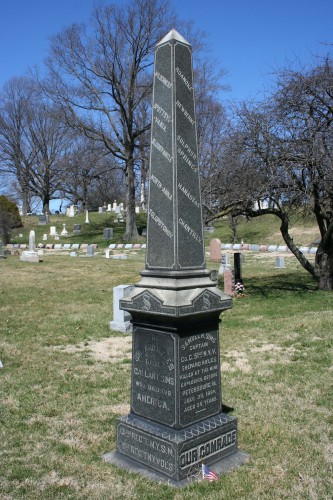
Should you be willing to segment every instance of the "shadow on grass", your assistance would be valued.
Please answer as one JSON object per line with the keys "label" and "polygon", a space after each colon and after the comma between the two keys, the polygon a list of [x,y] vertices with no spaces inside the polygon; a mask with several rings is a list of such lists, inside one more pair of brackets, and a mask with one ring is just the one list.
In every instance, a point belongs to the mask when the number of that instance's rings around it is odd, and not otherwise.
{"label": "shadow on grass", "polygon": [[300,274],[296,272],[289,272],[279,276],[275,274],[273,275],[261,277],[250,277],[246,278],[246,283],[244,283],[246,288],[246,293],[253,295],[258,295],[266,297],[270,296],[271,294],[278,295],[284,292],[295,292],[301,295],[310,292],[317,291],[318,287],[317,282],[309,275]]}

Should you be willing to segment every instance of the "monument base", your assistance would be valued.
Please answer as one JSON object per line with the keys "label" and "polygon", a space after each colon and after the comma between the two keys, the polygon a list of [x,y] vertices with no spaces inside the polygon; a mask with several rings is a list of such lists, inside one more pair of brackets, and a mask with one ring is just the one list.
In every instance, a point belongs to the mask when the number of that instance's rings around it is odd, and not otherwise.
{"label": "monument base", "polygon": [[166,482],[175,486],[185,486],[190,482],[201,479],[201,465],[214,465],[213,470],[218,473],[225,472],[245,462],[247,455],[237,450],[237,418],[223,413],[214,416],[180,430],[176,430],[142,418],[132,414],[119,418],[117,422],[117,452],[104,454],[104,459],[109,462],[142,474],[158,481]]}
{"label": "monument base", "polygon": [[129,321],[124,322],[116,321],[110,321],[110,329],[117,332],[128,333],[132,333],[133,331],[133,326],[131,322]]}
{"label": "monument base", "polygon": [[39,263],[39,257],[37,252],[31,251],[23,251],[20,257],[20,261],[29,262]]}

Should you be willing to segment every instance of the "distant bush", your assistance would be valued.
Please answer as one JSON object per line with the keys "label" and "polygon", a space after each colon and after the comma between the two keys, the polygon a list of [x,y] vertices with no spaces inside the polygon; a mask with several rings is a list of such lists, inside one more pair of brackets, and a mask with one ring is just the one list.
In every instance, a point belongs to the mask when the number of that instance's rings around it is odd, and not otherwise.
{"label": "distant bush", "polygon": [[0,198],[0,238],[2,238],[4,244],[10,243],[12,229],[15,228],[22,227],[22,221],[17,207],[15,203],[10,200],[5,196],[1,195]]}

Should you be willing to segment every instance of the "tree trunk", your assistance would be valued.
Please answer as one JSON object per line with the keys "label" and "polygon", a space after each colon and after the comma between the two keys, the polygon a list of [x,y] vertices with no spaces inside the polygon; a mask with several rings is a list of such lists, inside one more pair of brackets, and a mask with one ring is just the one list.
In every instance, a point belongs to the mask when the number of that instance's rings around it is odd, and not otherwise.
{"label": "tree trunk", "polygon": [[43,211],[44,215],[46,213],[50,214],[50,196],[48,195],[44,195],[43,200]]}
{"label": "tree trunk", "polygon": [[326,291],[333,291],[333,250],[332,246],[326,252],[323,248],[321,242],[316,253],[315,262],[315,270],[318,281],[318,289]]}
{"label": "tree trunk", "polygon": [[127,161],[126,172],[125,174],[126,178],[126,229],[124,237],[125,241],[133,241],[137,240],[139,236],[136,224],[135,203],[135,187],[134,164],[133,156],[131,153]]}

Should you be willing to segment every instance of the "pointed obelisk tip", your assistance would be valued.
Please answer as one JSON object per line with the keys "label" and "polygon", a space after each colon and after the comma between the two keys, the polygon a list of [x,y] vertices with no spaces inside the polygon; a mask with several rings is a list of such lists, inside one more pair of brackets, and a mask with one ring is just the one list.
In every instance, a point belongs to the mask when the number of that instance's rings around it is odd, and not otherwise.
{"label": "pointed obelisk tip", "polygon": [[167,41],[176,40],[188,45],[190,45],[188,41],[183,38],[175,29],[171,29],[169,32],[157,45],[160,45],[166,43]]}

